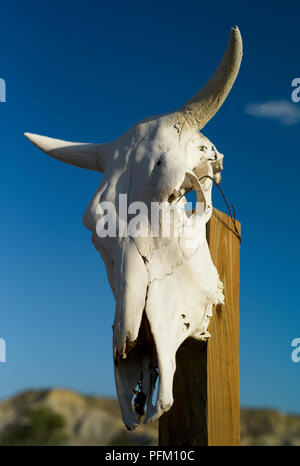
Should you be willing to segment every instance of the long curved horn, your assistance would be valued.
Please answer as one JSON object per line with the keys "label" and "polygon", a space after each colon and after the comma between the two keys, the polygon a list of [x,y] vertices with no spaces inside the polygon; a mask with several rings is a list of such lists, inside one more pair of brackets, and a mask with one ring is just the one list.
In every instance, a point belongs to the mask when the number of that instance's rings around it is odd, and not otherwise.
{"label": "long curved horn", "polygon": [[70,142],[30,133],[24,133],[25,136],[37,147],[51,156],[66,163],[83,168],[101,172],[103,173],[107,167],[109,161],[110,151],[110,144],[101,144],[79,143]]}
{"label": "long curved horn", "polygon": [[231,34],[227,48],[221,62],[213,75],[203,88],[179,110],[192,126],[196,126],[199,130],[204,127],[207,123],[216,113],[223,103],[232,87],[237,76],[240,66],[242,58],[242,39],[238,27],[231,28]]}

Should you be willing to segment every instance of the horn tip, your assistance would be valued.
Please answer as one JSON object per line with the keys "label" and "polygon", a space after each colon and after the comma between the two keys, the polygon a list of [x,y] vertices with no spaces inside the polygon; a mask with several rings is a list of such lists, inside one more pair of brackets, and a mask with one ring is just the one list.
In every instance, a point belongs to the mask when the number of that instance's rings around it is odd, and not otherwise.
{"label": "horn tip", "polygon": [[55,146],[51,147],[51,144],[49,145],[50,138],[37,134],[26,132],[25,131],[24,135],[30,142],[40,149],[47,153],[50,149],[55,148]]}
{"label": "horn tip", "polygon": [[241,35],[241,31],[240,31],[238,26],[235,26],[231,28],[231,30],[232,34],[236,34],[240,36]]}
{"label": "horn tip", "polygon": [[35,135],[33,133],[25,132],[24,131],[24,135],[29,141],[33,142],[32,141]]}
{"label": "horn tip", "polygon": [[233,41],[239,49],[239,53],[242,54],[242,46],[243,48],[242,41],[242,36],[240,31],[237,25],[231,28],[230,42],[231,41]]}
{"label": "horn tip", "polygon": [[241,35],[239,27],[236,24],[235,26],[231,28],[231,32],[233,35],[241,37]]}

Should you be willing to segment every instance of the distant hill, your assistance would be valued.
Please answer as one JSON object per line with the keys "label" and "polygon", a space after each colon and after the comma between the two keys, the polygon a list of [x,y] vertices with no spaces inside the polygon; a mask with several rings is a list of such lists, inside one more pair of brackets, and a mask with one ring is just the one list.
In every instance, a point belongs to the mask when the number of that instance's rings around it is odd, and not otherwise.
{"label": "distant hill", "polygon": [[[128,432],[125,428],[121,419],[118,402],[114,399],[103,398],[91,396],[84,396],[72,391],[64,389],[41,390],[27,391],[19,394],[0,403],[0,444],[7,436],[7,432],[26,423],[26,413],[30,410],[44,410],[58,414],[65,420],[67,439],[63,444],[77,445],[157,445],[157,436],[158,424],[141,425],[135,432]],[[241,409],[241,436],[243,445],[300,445],[300,416],[293,416],[270,410]],[[37,443],[33,438],[31,444]]]}
{"label": "distant hill", "polygon": [[24,415],[28,409],[35,409],[46,406],[54,412],[62,415],[66,421],[67,431],[69,439],[67,443],[71,445],[153,445],[157,444],[157,424],[143,425],[136,431],[130,432],[126,430],[121,419],[119,407],[117,400],[113,399],[88,396],[83,396],[70,390],[62,389],[52,389],[48,390],[36,390],[23,392],[16,396],[0,402],[0,440],[5,434],[9,426],[20,424]]}

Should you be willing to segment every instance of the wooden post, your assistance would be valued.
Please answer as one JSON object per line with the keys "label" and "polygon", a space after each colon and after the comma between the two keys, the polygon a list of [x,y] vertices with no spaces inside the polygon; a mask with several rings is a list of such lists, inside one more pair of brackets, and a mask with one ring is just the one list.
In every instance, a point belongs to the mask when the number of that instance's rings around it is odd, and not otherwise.
{"label": "wooden post", "polygon": [[[215,209],[208,226],[207,236],[213,261],[224,285],[225,305],[214,308],[209,330],[211,337],[207,343],[202,343],[192,339],[186,340],[177,351],[176,360],[177,367],[174,379],[174,404],[170,411],[163,415],[159,423],[159,445],[164,446],[240,445],[240,408],[239,385],[239,250],[240,246],[239,239],[234,235],[231,221],[228,215]],[[238,228],[240,233],[240,223],[236,222]]]}

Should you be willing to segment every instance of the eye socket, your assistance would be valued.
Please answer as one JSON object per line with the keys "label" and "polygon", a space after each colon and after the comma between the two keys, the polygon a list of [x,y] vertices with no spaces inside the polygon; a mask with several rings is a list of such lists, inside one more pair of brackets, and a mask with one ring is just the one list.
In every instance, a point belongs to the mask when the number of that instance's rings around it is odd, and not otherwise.
{"label": "eye socket", "polygon": [[207,147],[203,145],[199,147],[200,150],[204,152],[207,150]]}
{"label": "eye socket", "polygon": [[157,166],[161,165],[161,161],[159,160],[156,165],[159,165]]}

